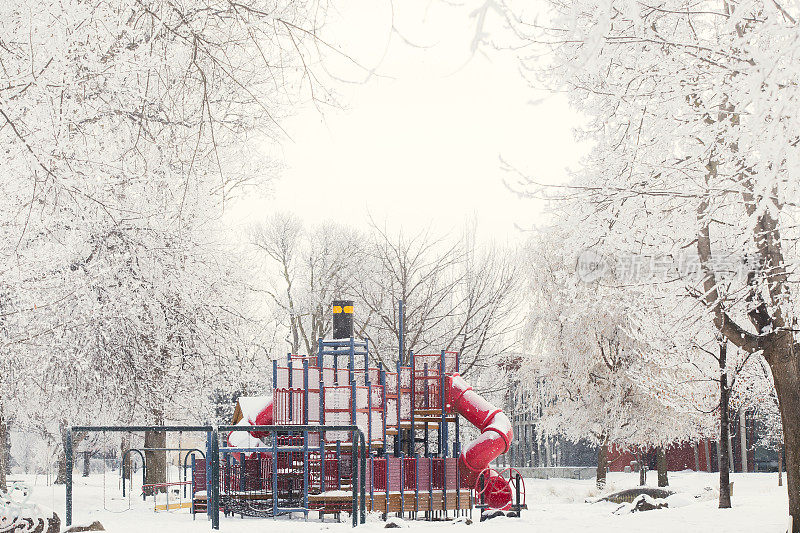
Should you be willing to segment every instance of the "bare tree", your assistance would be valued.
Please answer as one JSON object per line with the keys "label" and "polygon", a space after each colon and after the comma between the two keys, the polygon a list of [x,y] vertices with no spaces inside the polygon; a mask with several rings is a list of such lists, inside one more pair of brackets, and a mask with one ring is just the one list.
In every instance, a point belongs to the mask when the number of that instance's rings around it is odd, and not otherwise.
{"label": "bare tree", "polygon": [[278,213],[252,229],[251,243],[266,255],[269,261],[271,284],[265,291],[273,304],[277,307],[279,316],[286,317],[291,353],[314,354],[317,350],[318,339],[325,337],[331,330],[330,304],[334,299],[350,293],[350,287],[358,267],[362,237],[355,231],[340,225],[327,223],[306,230],[299,218],[292,214]]}
{"label": "bare tree", "polygon": [[362,276],[354,282],[352,290],[355,298],[367,308],[356,317],[358,331],[372,340],[375,360],[391,367],[398,359],[401,318],[398,313],[398,300],[404,301],[403,332],[406,352],[402,358],[403,364],[408,364],[408,350],[417,352],[449,350],[461,353],[461,373],[496,364],[499,356],[508,352],[513,345],[512,332],[518,327],[520,318],[514,305],[518,296],[518,262],[514,253],[494,247],[478,247],[470,235],[460,239],[450,239],[433,235],[428,229],[409,237],[402,233],[392,235],[373,224],[370,243],[364,252]]}

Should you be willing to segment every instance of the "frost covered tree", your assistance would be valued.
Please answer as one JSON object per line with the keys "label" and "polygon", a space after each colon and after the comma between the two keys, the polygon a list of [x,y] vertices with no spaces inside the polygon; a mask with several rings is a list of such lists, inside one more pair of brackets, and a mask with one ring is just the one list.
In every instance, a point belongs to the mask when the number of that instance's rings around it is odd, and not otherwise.
{"label": "frost covered tree", "polygon": [[[797,299],[790,289],[796,281],[796,225],[800,155],[797,139],[797,116],[791,103],[798,98],[798,6],[779,2],[749,1],[663,1],[652,4],[611,0],[591,0],[570,3],[550,2],[548,15],[539,21],[523,3],[506,2],[502,14],[524,42],[522,64],[534,77],[569,92],[573,105],[589,118],[583,133],[596,143],[583,168],[569,186],[554,193],[571,202],[572,219],[587,230],[586,247],[602,242],[614,249],[617,258],[635,254],[671,260],[689,256],[691,268],[664,276],[654,290],[671,291],[674,297],[695,299],[694,316],[706,318],[723,337],[743,351],[761,355],[770,367],[779,401],[786,448],[789,507],[795,533],[800,530],[800,347],[796,338]],[[535,195],[539,179],[521,179]],[[537,58],[546,50],[552,59],[544,66]]]}
{"label": "frost covered tree", "polygon": [[662,366],[662,359],[649,353],[659,348],[643,339],[638,320],[643,306],[634,293],[608,282],[607,272],[595,271],[588,278],[575,270],[579,255],[571,245],[568,232],[558,228],[542,229],[528,245],[526,259],[529,291],[526,357],[520,362],[520,371],[540,406],[539,428],[544,434],[564,436],[575,441],[585,439],[598,447],[597,487],[602,489],[605,484],[609,446],[636,451],[654,447],[661,450],[670,444],[698,436],[702,426],[702,419],[689,402],[666,392],[659,384],[675,381],[682,374],[679,368]]}
{"label": "frost covered tree", "polygon": [[[271,178],[273,161],[264,147],[285,138],[279,122],[303,93],[319,104],[330,98],[314,71],[318,47],[312,46],[326,6],[301,0],[224,2],[195,0],[178,4],[137,0],[110,2],[106,0],[51,2],[6,1],[0,8],[4,28],[0,32],[0,139],[5,147],[0,158],[5,177],[0,184],[3,353],[27,389],[22,397],[10,388],[5,371],[0,379],[0,412],[6,412],[13,397],[35,408],[37,399],[56,399],[70,403],[61,411],[71,418],[55,421],[65,428],[97,409],[121,421],[165,422],[166,416],[199,418],[183,401],[188,387],[205,387],[229,356],[241,361],[254,355],[232,344],[249,335],[238,328],[244,317],[232,267],[215,239],[217,221],[236,193]],[[148,437],[151,444],[163,443],[163,434]],[[181,404],[187,412],[168,411]]]}
{"label": "frost covered tree", "polygon": [[755,389],[761,391],[764,385],[764,375],[753,373],[754,364],[760,362],[754,355],[731,344],[703,317],[697,317],[684,306],[695,304],[690,298],[678,304],[673,294],[666,298],[661,295],[653,299],[646,282],[638,284],[636,293],[645,303],[637,321],[639,325],[639,340],[651,346],[663,348],[649,351],[645,355],[661,367],[681,369],[679,374],[671,374],[651,380],[661,397],[671,397],[690,407],[702,418],[704,431],[698,433],[696,437],[711,437],[716,429],[716,439],[719,444],[719,508],[731,508],[729,472],[733,469],[733,454],[731,440],[731,414],[752,397]]}

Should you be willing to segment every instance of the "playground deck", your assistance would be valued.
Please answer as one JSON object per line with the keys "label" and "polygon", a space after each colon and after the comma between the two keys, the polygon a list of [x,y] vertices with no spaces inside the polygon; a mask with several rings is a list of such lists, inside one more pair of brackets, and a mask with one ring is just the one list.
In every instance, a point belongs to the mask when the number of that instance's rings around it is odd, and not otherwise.
{"label": "playground deck", "polygon": [[[472,505],[470,490],[463,490],[459,491],[451,490],[445,491],[438,490],[431,492],[418,492],[408,491],[403,493],[397,492],[376,492],[366,497],[366,511],[372,511],[390,513],[440,511],[447,510],[469,510]],[[332,509],[341,506],[345,511],[351,505],[352,499],[349,494],[342,494],[342,491],[333,491],[308,496],[311,508],[319,506]]]}
{"label": "playground deck", "polygon": [[[412,491],[396,492],[375,492],[366,495],[366,510],[370,512],[397,513],[422,513],[436,511],[469,511],[473,504],[470,490],[435,490],[430,492],[416,492]],[[337,513],[343,511],[350,512],[352,504],[352,495],[349,490],[335,490],[316,494],[308,494],[308,507],[310,511],[324,513]],[[248,493],[236,493],[225,495],[225,500],[271,501],[273,495],[268,492],[254,494]],[[206,512],[207,496],[197,495],[194,499],[194,512]]]}

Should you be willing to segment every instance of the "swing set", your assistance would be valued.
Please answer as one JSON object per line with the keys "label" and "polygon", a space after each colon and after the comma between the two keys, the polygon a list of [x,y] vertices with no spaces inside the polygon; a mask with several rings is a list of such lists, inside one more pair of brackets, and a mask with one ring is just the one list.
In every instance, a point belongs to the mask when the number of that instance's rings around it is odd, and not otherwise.
{"label": "swing set", "polygon": [[[148,448],[131,447],[123,453],[120,462],[120,484],[123,498],[107,497],[107,485],[108,461],[116,461],[116,457],[102,456],[103,464],[103,480],[102,484],[103,502],[103,507],[105,511],[117,513],[125,512],[131,509],[131,498],[134,491],[133,478],[130,462],[132,454],[138,455],[142,466],[141,496],[144,502],[148,496],[153,496],[154,512],[187,509],[192,508],[192,501],[186,490],[192,485],[190,470],[193,466],[198,455],[204,460],[206,455],[204,451],[198,448],[178,447],[168,447]],[[147,454],[151,452],[175,452],[184,454],[181,461],[182,480],[159,483],[147,483]],[[116,509],[109,506],[109,500],[127,499],[127,504],[125,508]],[[107,428],[102,428],[102,434],[103,438],[101,446],[104,451],[110,449]],[[71,454],[67,454],[68,474],[71,474],[72,462]],[[133,426],[109,431],[129,430],[134,431],[142,428]],[[85,451],[84,456],[84,461],[88,461],[90,456],[95,456],[94,452]],[[72,483],[68,483],[68,491],[71,497]],[[88,472],[88,464],[85,463],[84,472]],[[170,494],[174,491],[173,501],[170,501]],[[160,494],[164,495],[163,501],[159,501]],[[84,432],[90,428],[81,428]],[[93,427],[92,431],[100,431]]]}

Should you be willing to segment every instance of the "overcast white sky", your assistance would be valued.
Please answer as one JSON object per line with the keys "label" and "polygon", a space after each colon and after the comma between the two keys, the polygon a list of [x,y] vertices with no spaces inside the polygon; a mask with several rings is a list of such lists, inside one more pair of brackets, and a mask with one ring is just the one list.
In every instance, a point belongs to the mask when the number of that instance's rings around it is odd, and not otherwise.
{"label": "overcast white sky", "polygon": [[[248,224],[275,210],[292,210],[310,223],[331,219],[359,226],[367,224],[370,216],[381,225],[412,232],[429,225],[440,232],[459,231],[467,220],[477,220],[479,237],[500,242],[517,242],[522,234],[515,226],[529,227],[541,219],[542,204],[515,196],[502,182],[506,174],[500,167],[500,156],[544,181],[555,182],[566,180],[566,167],[575,166],[584,148],[574,142],[571,130],[578,120],[563,96],[538,93],[526,86],[512,57],[496,52],[491,57],[471,51],[476,19],[469,15],[474,6],[449,6],[442,2],[406,0],[394,8],[394,23],[402,36],[424,47],[409,46],[392,29],[391,3],[374,0],[337,1],[338,13],[332,13],[326,28],[328,39],[336,42],[362,65],[376,67],[380,74],[363,83],[338,86],[345,109],[327,109],[324,114],[308,105],[284,125],[294,141],[286,141],[282,148],[286,167],[270,198],[245,200],[237,206],[234,224]],[[364,76],[363,72],[345,68],[334,60],[330,65],[336,73],[353,79]]]}

